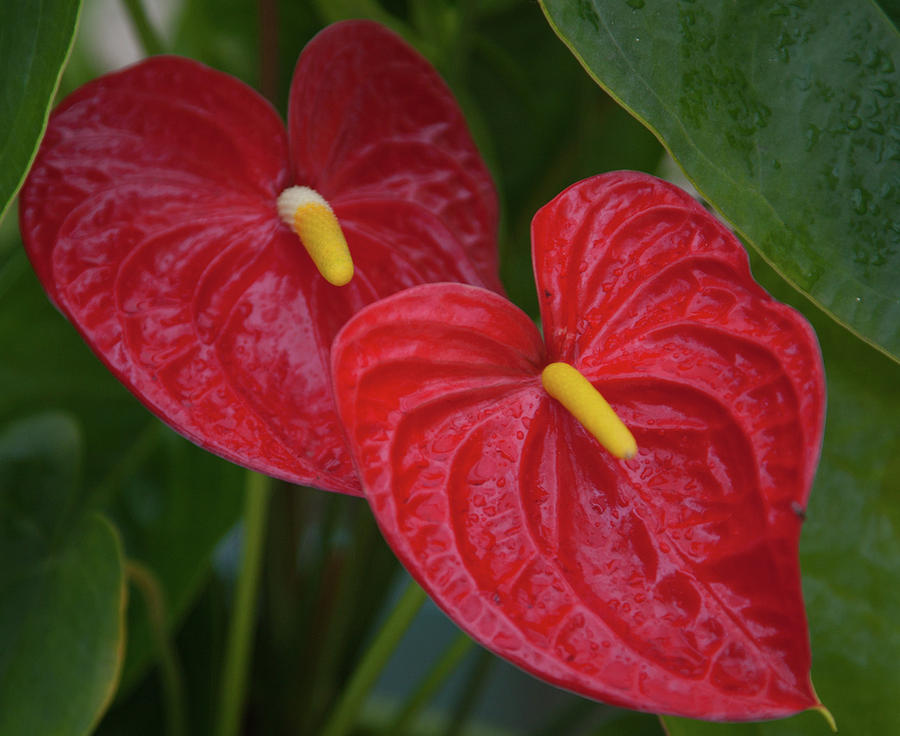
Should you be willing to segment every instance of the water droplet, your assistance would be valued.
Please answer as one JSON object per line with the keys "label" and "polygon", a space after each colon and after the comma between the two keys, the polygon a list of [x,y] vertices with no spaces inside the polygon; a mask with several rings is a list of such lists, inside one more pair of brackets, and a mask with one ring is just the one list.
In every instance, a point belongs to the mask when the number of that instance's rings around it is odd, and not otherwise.
{"label": "water droplet", "polygon": [[471,467],[467,476],[468,482],[472,485],[482,485],[493,478],[498,474],[499,469],[495,460],[490,457],[482,457]]}
{"label": "water droplet", "polygon": [[854,211],[856,214],[863,215],[868,211],[868,203],[871,198],[871,194],[867,191],[860,188],[855,188],[850,195],[850,201]]}
{"label": "water droplet", "polygon": [[805,134],[806,140],[805,151],[811,151],[818,141],[822,131],[816,126],[811,124],[807,126]]}
{"label": "water droplet", "polygon": [[847,128],[851,130],[856,130],[860,128],[861,124],[861,119],[857,116],[853,116],[847,120]]}

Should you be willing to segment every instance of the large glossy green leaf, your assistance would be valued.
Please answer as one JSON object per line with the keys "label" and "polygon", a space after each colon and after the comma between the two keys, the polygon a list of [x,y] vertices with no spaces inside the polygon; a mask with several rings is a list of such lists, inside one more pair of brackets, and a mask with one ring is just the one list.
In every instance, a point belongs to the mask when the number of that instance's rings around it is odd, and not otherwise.
{"label": "large glossy green leaf", "polygon": [[900,65],[900,38],[895,27],[871,0],[825,0],[796,2],[748,0],[541,0],[551,25],[596,80],[659,136],[700,191],[784,277],[862,337],[900,361],[900,111],[897,69]]}
{"label": "large glossy green leaf", "polygon": [[45,128],[50,106],[74,37],[82,0],[4,0],[0,5],[0,221],[23,180]]}
{"label": "large glossy green leaf", "polygon": [[6,736],[78,736],[88,733],[112,698],[123,655],[125,591],[122,556],[118,536],[110,523],[97,513],[82,514],[73,504],[78,473],[80,444],[77,427],[69,418],[55,414],[35,417],[9,425],[0,434],[0,732]]}
{"label": "large glossy green leaf", "polygon": [[[808,310],[818,333],[826,365],[829,402],[822,458],[811,497],[801,540],[801,564],[813,654],[812,680],[822,701],[832,712],[842,734],[900,734],[900,709],[896,706],[900,687],[900,587],[897,583],[900,555],[900,367],[861,342],[822,315]],[[810,711],[790,720],[745,726],[708,724],[678,719],[665,719],[671,736],[825,736],[830,732],[822,716]],[[779,299],[789,297],[759,262],[753,271]]]}

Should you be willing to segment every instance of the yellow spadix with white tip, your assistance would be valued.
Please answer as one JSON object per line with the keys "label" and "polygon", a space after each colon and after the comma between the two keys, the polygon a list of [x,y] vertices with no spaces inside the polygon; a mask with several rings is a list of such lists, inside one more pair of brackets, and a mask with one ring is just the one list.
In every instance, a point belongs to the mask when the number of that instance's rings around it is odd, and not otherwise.
{"label": "yellow spadix with white tip", "polygon": [[312,188],[295,186],[285,190],[279,195],[277,203],[279,216],[298,236],[322,276],[330,283],[337,286],[343,286],[351,280],[354,269],[348,246],[337,219],[327,201]]}
{"label": "yellow spadix with white tip", "polygon": [[579,371],[567,363],[557,362],[546,366],[541,376],[543,386],[550,396],[560,402],[604,448],[619,459],[629,459],[637,453],[637,444],[632,434],[603,397]]}

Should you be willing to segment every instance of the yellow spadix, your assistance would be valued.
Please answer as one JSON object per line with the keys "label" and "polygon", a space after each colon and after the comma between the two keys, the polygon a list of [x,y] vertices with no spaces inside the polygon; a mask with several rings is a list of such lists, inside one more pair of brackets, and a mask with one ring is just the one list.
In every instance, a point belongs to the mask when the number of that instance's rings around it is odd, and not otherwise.
{"label": "yellow spadix", "polygon": [[620,460],[633,457],[637,451],[637,444],[632,434],[603,397],[579,371],[567,363],[557,362],[549,364],[543,371],[541,378],[545,390],[565,407],[603,447]]}
{"label": "yellow spadix", "polygon": [[312,188],[295,186],[287,189],[279,195],[277,203],[279,216],[298,236],[319,271],[328,282],[337,286],[343,286],[351,280],[354,270],[353,264],[346,241],[337,219],[327,201]]}

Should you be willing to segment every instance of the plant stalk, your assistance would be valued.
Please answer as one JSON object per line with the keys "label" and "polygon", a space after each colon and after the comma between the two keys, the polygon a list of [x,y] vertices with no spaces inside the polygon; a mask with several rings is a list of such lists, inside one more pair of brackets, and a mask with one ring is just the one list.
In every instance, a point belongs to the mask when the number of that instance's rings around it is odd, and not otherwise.
{"label": "plant stalk", "polygon": [[392,655],[396,647],[427,598],[424,592],[415,581],[411,580],[406,589],[376,636],[357,668],[322,731],[320,736],[345,736],[356,722],[365,699],[383,668]]}
{"label": "plant stalk", "polygon": [[243,552],[240,571],[237,583],[228,637],[218,711],[217,736],[236,736],[242,719],[246,698],[246,687],[251,656],[257,609],[257,596],[265,534],[268,504],[272,479],[248,470],[246,475],[245,496]]}
{"label": "plant stalk", "polygon": [[145,54],[149,56],[164,53],[165,45],[146,13],[142,0],[121,0],[137,35]]}
{"label": "plant stalk", "polygon": [[182,674],[175,651],[168,635],[165,596],[157,578],[149,568],[134,559],[127,559],[125,566],[126,575],[141,594],[146,606],[151,630],[156,646],[162,684],[168,736],[187,736],[187,725]]}
{"label": "plant stalk", "polygon": [[407,699],[404,705],[398,714],[382,731],[382,736],[402,736],[406,731],[409,725],[423,705],[430,700],[444,682],[455,670],[457,666],[475,645],[466,633],[460,633],[433,666],[419,686]]}
{"label": "plant stalk", "polygon": [[482,693],[483,688],[495,659],[494,655],[486,649],[481,649],[477,658],[473,665],[469,676],[460,694],[452,711],[453,716],[443,736],[460,736]]}

